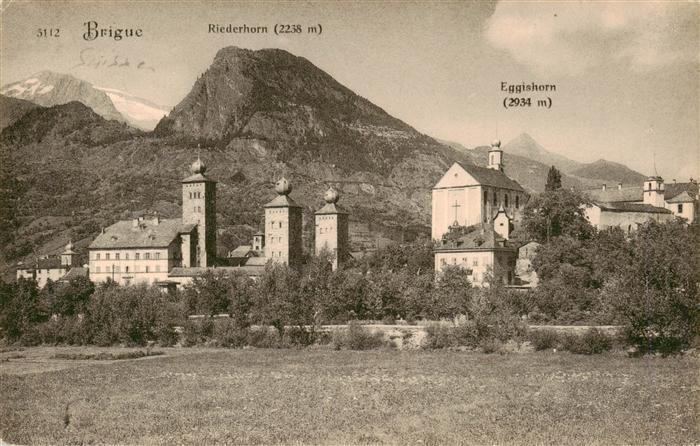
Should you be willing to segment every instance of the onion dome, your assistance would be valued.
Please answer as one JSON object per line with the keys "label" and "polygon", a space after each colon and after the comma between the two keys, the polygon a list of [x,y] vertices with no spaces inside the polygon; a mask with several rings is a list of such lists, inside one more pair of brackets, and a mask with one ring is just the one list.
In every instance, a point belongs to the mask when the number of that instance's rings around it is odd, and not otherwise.
{"label": "onion dome", "polygon": [[501,144],[501,141],[499,139],[495,139],[491,144],[492,147],[496,148],[500,148]]}
{"label": "onion dome", "polygon": [[206,170],[206,165],[202,162],[200,158],[198,156],[198,159],[192,163],[190,169],[193,174],[204,174]]}
{"label": "onion dome", "polygon": [[338,202],[339,198],[339,193],[333,188],[331,187],[325,192],[324,197],[324,201],[329,204],[333,204]]}
{"label": "onion dome", "polygon": [[285,178],[283,177],[275,183],[275,191],[280,195],[288,195],[291,193],[292,189],[291,183]]}

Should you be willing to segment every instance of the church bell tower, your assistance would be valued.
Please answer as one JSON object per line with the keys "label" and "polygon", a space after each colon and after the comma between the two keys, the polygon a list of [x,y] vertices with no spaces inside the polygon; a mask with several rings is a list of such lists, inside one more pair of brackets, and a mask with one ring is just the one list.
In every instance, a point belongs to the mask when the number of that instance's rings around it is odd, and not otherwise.
{"label": "church bell tower", "polygon": [[488,155],[488,168],[498,170],[503,172],[504,168],[503,159],[503,152],[500,148],[501,144],[500,140],[494,140],[491,145]]}

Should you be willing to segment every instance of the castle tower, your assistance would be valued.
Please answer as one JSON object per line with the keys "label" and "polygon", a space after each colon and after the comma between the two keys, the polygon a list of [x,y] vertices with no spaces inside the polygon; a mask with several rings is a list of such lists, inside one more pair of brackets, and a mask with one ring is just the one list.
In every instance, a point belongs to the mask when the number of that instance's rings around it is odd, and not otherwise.
{"label": "castle tower", "polygon": [[333,255],[333,263],[332,267],[334,270],[346,259],[349,254],[348,219],[348,214],[337,205],[339,194],[335,189],[329,188],[324,197],[326,204],[319,210],[315,214],[315,250],[316,256],[325,250]]}
{"label": "castle tower", "polygon": [[[182,212],[182,224],[197,224],[197,236],[194,259],[190,266],[198,266],[205,267],[214,265],[216,261],[216,182],[205,175],[206,167],[199,158],[190,166],[192,175],[182,180],[183,201]],[[188,263],[185,258],[183,263]]]}
{"label": "castle tower", "polygon": [[488,155],[488,168],[498,170],[503,172],[504,168],[503,157],[503,152],[500,148],[501,144],[500,140],[494,140],[491,145]]}
{"label": "castle tower", "polygon": [[665,208],[664,192],[665,188],[663,179],[659,176],[651,176],[644,182],[643,193],[643,203],[658,207]]}
{"label": "castle tower", "polygon": [[61,266],[71,268],[69,267],[78,266],[78,258],[77,254],[73,250],[72,240],[65,246],[65,251],[61,255]]}
{"label": "castle tower", "polygon": [[283,177],[274,185],[278,196],[264,206],[265,210],[265,232],[264,247],[265,257],[269,260],[280,263],[285,263],[293,267],[300,266],[302,258],[302,208],[289,197],[292,189],[291,184]]}

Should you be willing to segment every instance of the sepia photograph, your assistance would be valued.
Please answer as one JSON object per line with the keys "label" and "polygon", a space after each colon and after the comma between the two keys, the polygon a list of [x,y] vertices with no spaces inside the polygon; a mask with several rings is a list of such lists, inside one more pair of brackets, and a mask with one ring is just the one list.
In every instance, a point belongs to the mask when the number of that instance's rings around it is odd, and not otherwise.
{"label": "sepia photograph", "polygon": [[388,1],[0,0],[0,446],[85,444],[140,445],[700,445],[700,1]]}

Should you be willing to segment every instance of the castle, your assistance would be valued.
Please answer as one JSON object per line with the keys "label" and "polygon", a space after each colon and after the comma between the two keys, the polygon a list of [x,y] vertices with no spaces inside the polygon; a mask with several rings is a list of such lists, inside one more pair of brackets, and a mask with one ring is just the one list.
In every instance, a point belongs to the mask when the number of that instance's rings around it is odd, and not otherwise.
{"label": "castle", "polygon": [[[214,271],[226,273],[241,272],[255,278],[262,273],[267,262],[283,263],[295,268],[300,266],[302,261],[302,208],[291,197],[292,185],[284,177],[275,184],[276,197],[264,206],[265,218],[264,233],[255,233],[249,255],[245,255],[233,266],[226,265],[225,259],[217,259],[216,238],[216,181],[206,174],[206,165],[198,158],[191,166],[191,175],[182,180],[182,217],[177,219],[143,218],[117,222],[103,230],[88,247],[90,279],[97,283],[112,280],[120,284],[147,283],[169,288],[186,284],[207,271]],[[332,256],[333,267],[337,268],[349,255],[347,213],[336,204],[340,195],[331,187],[324,196],[326,204],[315,214],[315,252],[328,251]]]}
{"label": "castle", "polygon": [[599,229],[603,229],[614,226],[620,227],[628,233],[636,229],[641,224],[647,221],[665,222],[677,217],[685,219],[690,224],[698,217],[698,203],[700,199],[700,193],[697,182],[692,179],[686,183],[677,183],[674,179],[673,183],[665,184],[662,177],[655,175],[647,178],[641,186],[624,187],[620,182],[616,188],[609,188],[605,185],[600,189],[586,191],[591,200],[591,204],[586,209],[586,215],[593,226]]}
{"label": "castle", "polygon": [[518,245],[510,240],[511,231],[522,219],[523,209],[528,197],[522,186],[504,173],[504,160],[499,140],[492,143],[488,156],[488,167],[482,167],[455,162],[432,189],[432,237],[436,244],[434,251],[435,270],[440,271],[449,265],[462,267],[466,270],[470,280],[476,286],[486,285],[492,279],[507,285],[513,285],[516,281],[516,263],[518,255]]}

